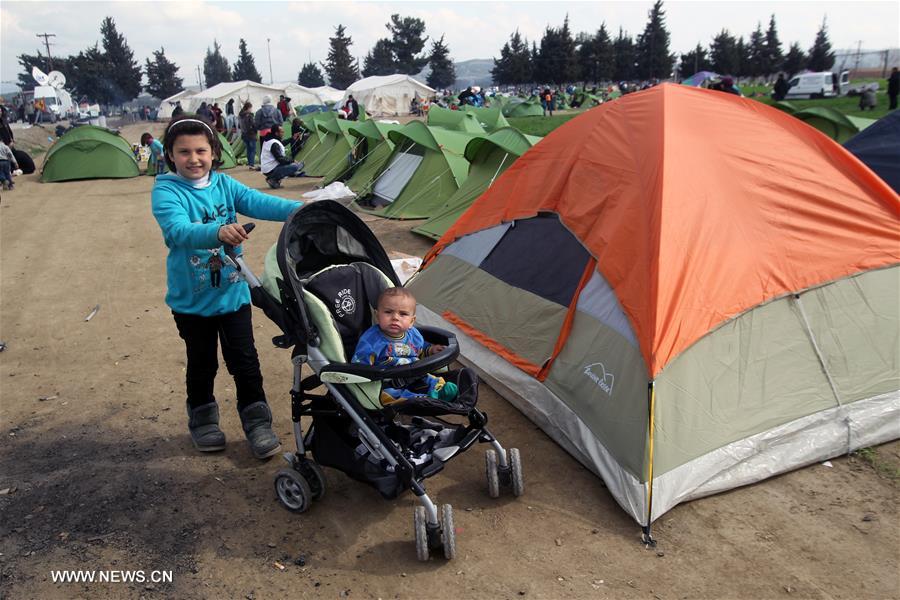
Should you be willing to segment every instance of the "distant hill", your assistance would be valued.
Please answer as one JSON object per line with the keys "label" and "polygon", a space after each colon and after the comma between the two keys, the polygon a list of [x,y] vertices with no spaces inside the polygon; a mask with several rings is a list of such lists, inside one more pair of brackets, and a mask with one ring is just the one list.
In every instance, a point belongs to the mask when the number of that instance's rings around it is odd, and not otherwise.
{"label": "distant hill", "polygon": [[[491,70],[493,67],[493,59],[473,59],[454,63],[457,77],[456,81],[454,85],[454,89],[462,89],[472,85],[484,86],[488,86],[492,84]],[[425,83],[430,70],[430,66],[426,66],[422,71],[412,77]]]}

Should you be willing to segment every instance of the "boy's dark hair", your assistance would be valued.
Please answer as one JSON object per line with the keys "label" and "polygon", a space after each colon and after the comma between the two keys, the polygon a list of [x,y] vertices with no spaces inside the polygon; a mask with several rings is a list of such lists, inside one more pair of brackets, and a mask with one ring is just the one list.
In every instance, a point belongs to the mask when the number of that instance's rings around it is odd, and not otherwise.
{"label": "boy's dark hair", "polygon": [[181,135],[205,135],[210,145],[213,155],[212,170],[222,165],[222,147],[218,137],[207,122],[197,115],[184,113],[171,120],[165,131],[163,138],[164,155],[165,161],[171,172],[175,173],[177,169],[171,156],[176,139]]}
{"label": "boy's dark hair", "polygon": [[416,300],[414,296],[407,288],[401,287],[390,287],[383,290],[379,295],[376,304],[376,308],[380,307],[382,300],[388,297],[395,297],[406,298],[412,300],[415,306]]}
{"label": "boy's dark hair", "polygon": [[141,135],[140,142],[141,146],[145,146],[149,144],[152,139],[153,139],[151,134],[148,132],[146,132]]}

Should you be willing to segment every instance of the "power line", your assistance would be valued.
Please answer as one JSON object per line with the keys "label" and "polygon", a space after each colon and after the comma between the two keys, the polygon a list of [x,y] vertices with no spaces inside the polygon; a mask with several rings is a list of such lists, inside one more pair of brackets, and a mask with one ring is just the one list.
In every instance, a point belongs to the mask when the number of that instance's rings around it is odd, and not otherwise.
{"label": "power line", "polygon": [[41,34],[36,34],[36,37],[40,38],[44,38],[44,41],[48,57],[50,70],[53,70],[53,66],[52,57],[50,52],[50,48],[49,37],[56,37],[56,34],[50,33],[43,33]]}

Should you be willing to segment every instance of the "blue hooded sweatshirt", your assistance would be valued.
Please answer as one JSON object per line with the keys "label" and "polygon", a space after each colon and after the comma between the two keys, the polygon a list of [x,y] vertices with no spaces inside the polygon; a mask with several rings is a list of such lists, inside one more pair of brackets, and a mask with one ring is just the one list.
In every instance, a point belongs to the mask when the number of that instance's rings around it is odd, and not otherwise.
{"label": "blue hooded sweatshirt", "polygon": [[302,203],[271,196],[248,187],[226,175],[211,171],[208,187],[195,188],[191,181],[174,174],[158,175],[152,193],[152,211],[162,231],[164,240],[169,250],[167,261],[167,288],[166,303],[174,312],[206,316],[215,316],[233,312],[250,302],[249,288],[233,267],[225,265],[223,245],[217,237],[219,228],[224,225],[237,222],[237,213],[256,219],[283,221]]}

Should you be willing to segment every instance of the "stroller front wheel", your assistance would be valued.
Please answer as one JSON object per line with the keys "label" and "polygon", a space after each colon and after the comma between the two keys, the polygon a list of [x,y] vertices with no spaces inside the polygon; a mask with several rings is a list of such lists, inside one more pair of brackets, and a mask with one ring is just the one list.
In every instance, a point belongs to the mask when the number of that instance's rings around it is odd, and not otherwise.
{"label": "stroller front wheel", "polygon": [[326,480],[325,475],[320,465],[310,460],[300,460],[295,467],[295,468],[303,477],[307,482],[311,491],[311,499],[316,501],[320,499],[325,495],[326,487]]}
{"label": "stroller front wheel", "polygon": [[416,506],[414,510],[414,528],[417,557],[419,561],[429,561],[429,549],[427,527],[427,520],[425,508],[422,506]]}
{"label": "stroller front wheel", "polygon": [[277,497],[279,501],[284,507],[293,512],[302,513],[308,510],[312,502],[312,498],[313,494],[309,484],[303,476],[293,469],[280,469],[276,475],[274,483]]}
{"label": "stroller front wheel", "polygon": [[491,498],[498,498],[500,494],[500,484],[498,466],[498,457],[496,451],[492,449],[488,449],[485,453],[485,463],[488,493]]}
{"label": "stroller front wheel", "polygon": [[449,503],[442,506],[441,523],[442,528],[441,537],[443,547],[444,555],[447,560],[452,560],[456,556],[455,534],[452,507]]}
{"label": "stroller front wheel", "polygon": [[511,473],[512,494],[516,497],[521,496],[524,492],[524,483],[521,458],[519,450],[516,448],[510,448],[508,451],[508,455]]}

